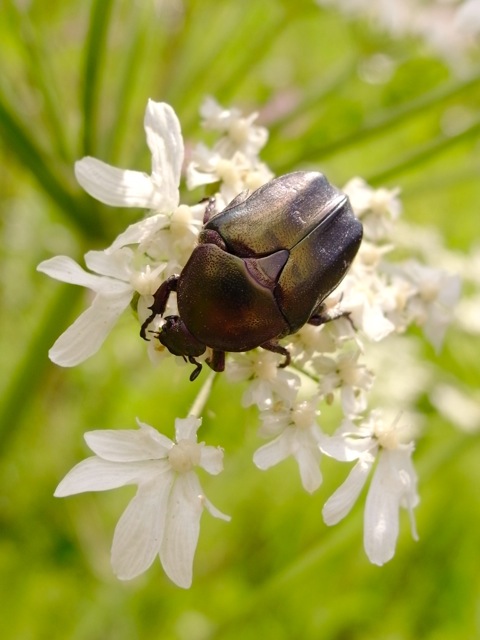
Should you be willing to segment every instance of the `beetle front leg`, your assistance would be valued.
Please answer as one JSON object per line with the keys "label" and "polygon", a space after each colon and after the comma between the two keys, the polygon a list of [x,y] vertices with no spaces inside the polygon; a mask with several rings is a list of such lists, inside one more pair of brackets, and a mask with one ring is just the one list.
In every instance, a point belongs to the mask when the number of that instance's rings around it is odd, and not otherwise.
{"label": "beetle front leg", "polygon": [[225,368],[225,352],[217,350],[212,350],[211,356],[206,359],[206,362],[211,369],[216,372],[223,372]]}
{"label": "beetle front leg", "polygon": [[157,315],[163,315],[171,292],[176,291],[179,278],[179,275],[172,275],[163,282],[154,294],[154,302],[149,308],[152,312],[141,326],[140,335],[144,340],[149,340],[146,336],[146,331],[149,325]]}
{"label": "beetle front leg", "polygon": [[279,368],[285,368],[290,364],[291,360],[291,355],[289,351],[285,347],[281,346],[278,342],[274,340],[270,340],[260,345],[264,349],[276,353],[283,355],[285,358],[283,362],[279,364]]}

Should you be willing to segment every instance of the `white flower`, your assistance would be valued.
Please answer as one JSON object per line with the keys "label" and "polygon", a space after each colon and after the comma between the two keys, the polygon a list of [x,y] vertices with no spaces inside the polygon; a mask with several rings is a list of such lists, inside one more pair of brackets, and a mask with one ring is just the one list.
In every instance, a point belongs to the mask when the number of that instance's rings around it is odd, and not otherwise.
{"label": "white flower", "polygon": [[370,413],[370,418],[357,428],[350,421],[345,420],[338,432],[330,438],[323,439],[320,445],[322,452],[339,461],[358,460],[346,480],[324,505],[323,512],[324,521],[328,525],[336,524],[349,513],[364,486],[376,459],[377,463],[367,496],[364,518],[364,546],[368,557],[373,564],[381,565],[393,558],[399,529],[399,510],[401,506],[409,511],[413,539],[417,539],[413,510],[419,501],[417,490],[417,478],[411,459],[414,448],[413,442],[401,443],[402,432],[395,423],[386,424],[378,410]]}
{"label": "white flower", "polygon": [[159,276],[165,265],[160,265],[152,269],[146,264],[139,271],[134,268],[134,254],[130,249],[124,248],[111,254],[101,251],[90,251],[85,256],[86,266],[95,273],[86,272],[71,258],[64,256],[56,256],[39,264],[37,270],[61,281],[86,287],[96,293],[91,305],[57,340],[49,352],[50,359],[58,365],[69,367],[79,364],[97,352],[122,313],[129,305],[135,292],[139,292],[138,311],[142,320],[148,314],[147,307],[151,302],[151,296],[156,290],[161,282]]}
{"label": "white flower", "polygon": [[237,150],[231,158],[224,158],[216,149],[210,150],[204,144],[200,144],[192,151],[192,159],[187,168],[186,175],[188,188],[193,189],[202,185],[220,182],[220,196],[217,207],[220,211],[240,193],[246,190],[254,191],[273,178],[273,174],[266,165],[257,160],[253,160]]}
{"label": "white flower", "polygon": [[276,400],[281,400],[288,406],[293,402],[300,384],[300,378],[290,371],[277,367],[280,361],[278,355],[268,351],[257,349],[245,353],[233,354],[226,364],[225,374],[228,380],[232,382],[250,381],[249,385],[242,398],[242,406],[247,407],[256,404],[261,411],[271,408]]}
{"label": "white flower", "polygon": [[366,392],[372,387],[374,375],[365,365],[358,362],[362,351],[355,349],[340,353],[333,357],[321,355],[315,358],[313,362],[314,370],[320,377],[318,388],[321,394],[326,396],[328,401],[332,401],[332,394],[336,389],[340,389],[342,408],[345,415],[350,416],[357,414],[365,410],[367,403]]}
{"label": "white flower", "polygon": [[398,197],[400,190],[397,188],[390,190],[384,188],[374,189],[367,184],[362,178],[357,177],[352,179],[345,185],[343,189],[348,196],[355,214],[362,220],[365,237],[370,240],[377,241],[389,236],[393,229],[393,222],[399,218],[402,209],[402,205]]}
{"label": "white flower", "polygon": [[107,205],[125,207],[137,207],[149,209],[164,213],[171,213],[179,204],[179,183],[184,154],[183,142],[179,121],[173,109],[167,103],[159,103],[149,100],[146,109],[144,121],[147,143],[152,154],[152,171],[150,176],[141,171],[124,170],[109,165],[93,157],[86,157],[75,164],[75,175],[82,187],[92,196]]}
{"label": "white flower", "polygon": [[342,289],[345,293],[343,300],[345,308],[349,311],[352,322],[355,327],[363,332],[368,339],[374,341],[381,341],[395,330],[395,324],[386,316],[387,312],[395,308],[395,303],[384,279],[377,274],[372,275],[368,280],[360,278],[352,273],[351,276]]}
{"label": "white flower", "polygon": [[[191,249],[202,223],[204,206],[191,208],[180,204],[179,186],[184,155],[184,147],[180,124],[174,110],[167,103],[159,103],[149,100],[146,109],[144,123],[147,142],[152,155],[152,171],[150,176],[143,172],[120,169],[109,165],[93,157],[86,157],[75,163],[75,174],[79,183],[90,195],[104,203],[112,206],[139,207],[152,210],[153,215],[131,225],[118,236],[106,252],[112,252],[126,245],[139,244],[141,250],[148,253],[158,232],[168,227],[177,227],[177,237],[180,230],[189,237]],[[168,241],[160,244],[168,248]]]}
{"label": "white flower", "polygon": [[477,433],[480,429],[480,393],[476,392],[471,389],[467,392],[458,387],[451,384],[444,383],[440,383],[435,386],[430,394],[430,399],[432,403],[441,414],[450,422],[461,430],[467,433]]}
{"label": "white flower", "polygon": [[203,144],[198,145],[192,150],[191,159],[186,171],[188,188],[193,189],[201,185],[220,182],[220,201],[217,209],[224,208],[232,199],[245,190],[253,191],[272,179],[273,175],[266,165],[258,160],[258,154],[267,141],[268,133],[265,128],[252,125],[258,115],[254,113],[247,117],[243,117],[238,109],[224,109],[212,98],[206,98],[201,108],[204,128],[211,129],[225,134],[214,145],[212,149]]}
{"label": "white flower", "polygon": [[322,439],[323,435],[317,423],[316,418],[319,412],[315,409],[319,398],[313,398],[309,401],[297,402],[290,408],[282,405],[260,413],[260,417],[262,421],[261,434],[266,436],[277,435],[277,437],[257,450],[254,454],[253,460],[257,467],[263,470],[270,468],[288,457],[293,456],[297,463],[299,468],[302,484],[306,491],[312,493],[320,486],[322,479],[319,464],[321,455],[319,445]]}
{"label": "white flower", "polygon": [[435,51],[453,65],[459,65],[465,62],[467,51],[479,43],[476,37],[480,28],[480,13],[478,0],[424,0],[420,3],[416,0],[316,0],[319,5],[331,6],[343,12],[351,18],[363,18],[373,23],[394,37],[415,36],[422,38]]}
{"label": "white flower", "polygon": [[253,124],[258,117],[258,113],[253,113],[246,117],[242,117],[241,111],[237,108],[225,109],[218,104],[214,98],[206,97],[202,105],[200,111],[203,121],[204,128],[218,131],[227,134],[215,144],[215,150],[223,157],[228,158],[233,156],[238,150],[248,157],[255,157],[265,145],[268,139],[268,129]]}
{"label": "white flower", "polygon": [[101,491],[128,485],[138,485],[138,489],[116,526],[111,555],[113,569],[119,579],[129,580],[146,571],[158,555],[168,577],[181,588],[191,587],[193,561],[199,535],[200,518],[205,508],[215,517],[226,520],[230,518],[216,509],[205,496],[193,467],[199,466],[214,476],[223,470],[223,453],[221,449],[197,443],[196,432],[202,422],[195,417],[175,420],[176,442],[172,441],[149,425],[139,422],[139,430],[102,430],[85,433],[85,438],[88,445],[96,455],[77,464],[58,485],[54,495],[60,497],[90,491]]}
{"label": "white flower", "polygon": [[461,283],[459,276],[448,274],[439,269],[423,265],[413,259],[401,265],[401,273],[413,286],[415,293],[409,299],[406,311],[409,322],[413,321],[423,328],[424,334],[438,352],[441,347],[447,327],[453,317],[456,305],[460,296]]}

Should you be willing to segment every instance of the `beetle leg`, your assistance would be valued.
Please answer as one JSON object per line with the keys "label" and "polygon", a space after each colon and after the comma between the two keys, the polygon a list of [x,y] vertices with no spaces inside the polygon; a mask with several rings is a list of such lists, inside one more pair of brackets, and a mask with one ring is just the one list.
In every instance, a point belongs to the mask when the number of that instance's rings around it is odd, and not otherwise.
{"label": "beetle leg", "polygon": [[146,336],[146,330],[148,326],[154,319],[158,315],[163,315],[171,292],[176,290],[179,277],[178,275],[172,275],[165,281],[160,286],[154,294],[154,302],[149,308],[152,312],[143,323],[141,327],[140,335],[144,340],[148,340]]}
{"label": "beetle leg", "polygon": [[192,382],[197,378],[200,373],[202,369],[202,364],[197,361],[193,356],[188,356],[188,361],[192,364],[196,365],[196,367],[191,373],[189,378]]}
{"label": "beetle leg", "polygon": [[284,361],[280,364],[279,363],[279,368],[285,368],[290,364],[291,360],[291,356],[289,350],[282,346],[275,340],[270,340],[260,345],[263,349],[268,350],[272,352],[281,354],[285,357]]}
{"label": "beetle leg", "polygon": [[204,226],[214,214],[215,216],[216,210],[216,201],[215,197],[210,197],[206,199],[207,201],[206,207],[204,213],[203,222]]}
{"label": "beetle leg", "polygon": [[214,372],[223,372],[225,368],[225,352],[213,349],[211,355],[206,360],[206,362]]}
{"label": "beetle leg", "polygon": [[307,323],[315,326],[319,326],[328,322],[344,317],[351,323],[353,328],[355,329],[350,317],[350,311],[343,311],[340,309],[336,309],[328,310],[325,304],[321,304],[310,318]]}

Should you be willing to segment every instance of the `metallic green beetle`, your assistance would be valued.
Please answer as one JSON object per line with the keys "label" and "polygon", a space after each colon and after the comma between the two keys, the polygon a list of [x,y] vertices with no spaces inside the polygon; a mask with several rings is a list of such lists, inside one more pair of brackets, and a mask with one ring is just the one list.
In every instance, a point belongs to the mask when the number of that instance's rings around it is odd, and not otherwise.
{"label": "metallic green beetle", "polygon": [[281,367],[289,365],[290,355],[287,349],[279,344],[278,340],[297,331],[306,323],[318,325],[332,319],[324,310],[323,301],[339,284],[347,272],[359,248],[362,237],[362,225],[354,215],[347,196],[330,184],[319,172],[299,171],[276,178],[250,194],[242,192],[220,213],[212,215],[212,201],[207,208],[199,242],[181,273],[168,278],[155,293],[150,315],[142,325],[141,336],[146,340],[146,330],[155,317],[164,313],[170,293],[176,291],[179,315],[166,317],[156,336],[171,353],[182,356],[196,366],[190,377],[194,381],[203,367],[196,359],[209,347],[212,351],[206,362],[214,371],[224,371],[225,352],[242,352],[259,347],[285,355]]}

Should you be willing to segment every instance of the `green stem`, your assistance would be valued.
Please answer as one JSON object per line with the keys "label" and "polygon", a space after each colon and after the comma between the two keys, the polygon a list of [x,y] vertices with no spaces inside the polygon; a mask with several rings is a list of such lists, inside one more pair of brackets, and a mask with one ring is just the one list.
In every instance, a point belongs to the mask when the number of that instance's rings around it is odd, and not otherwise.
{"label": "green stem", "polygon": [[461,132],[455,135],[447,137],[442,135],[409,153],[404,155],[399,161],[389,166],[377,173],[366,178],[369,183],[373,185],[383,184],[387,181],[401,173],[408,171],[434,158],[452,146],[469,139],[477,137],[480,133],[480,120]]}
{"label": "green stem", "polygon": [[[297,150],[297,157],[290,157],[289,162],[291,167],[298,163],[325,157],[343,152],[346,148],[353,146],[366,139],[379,135],[389,128],[409,119],[432,107],[438,106],[445,101],[450,100],[467,91],[476,87],[480,82],[480,76],[476,74],[467,79],[443,85],[426,94],[406,104],[379,114],[363,124],[361,128],[349,133],[333,141],[322,145],[313,145],[306,149],[302,148]],[[315,140],[315,132],[311,131],[311,137]]]}
{"label": "green stem", "polygon": [[100,91],[100,78],[107,46],[107,40],[109,21],[112,8],[113,0],[96,0],[92,6],[89,30],[84,67],[82,103],[83,109],[83,151],[84,155],[91,155],[96,145],[98,120],[98,99]]}
{"label": "green stem", "polygon": [[0,96],[0,132],[6,142],[6,146],[33,175],[35,179],[48,196],[54,201],[64,215],[68,217],[69,221],[74,223],[84,236],[89,237],[103,238],[103,232],[99,221],[91,207],[81,205],[82,200],[72,196],[64,185],[69,183],[67,179],[62,179],[62,172],[60,167],[54,166],[52,161],[36,146],[26,126],[20,122]]}
{"label": "green stem", "polygon": [[188,413],[189,416],[200,417],[209,398],[214,382],[219,376],[212,370],[203,384]]}
{"label": "green stem", "polygon": [[67,285],[62,285],[56,291],[55,296],[47,306],[43,316],[38,319],[37,329],[25,346],[23,354],[9,378],[9,383],[5,391],[0,408],[0,449],[5,449],[10,438],[14,435],[26,412],[30,407],[30,401],[44,380],[46,371],[50,366],[47,354],[48,350],[58,336],[60,327],[59,318],[65,317],[65,309],[71,308],[84,289]]}

